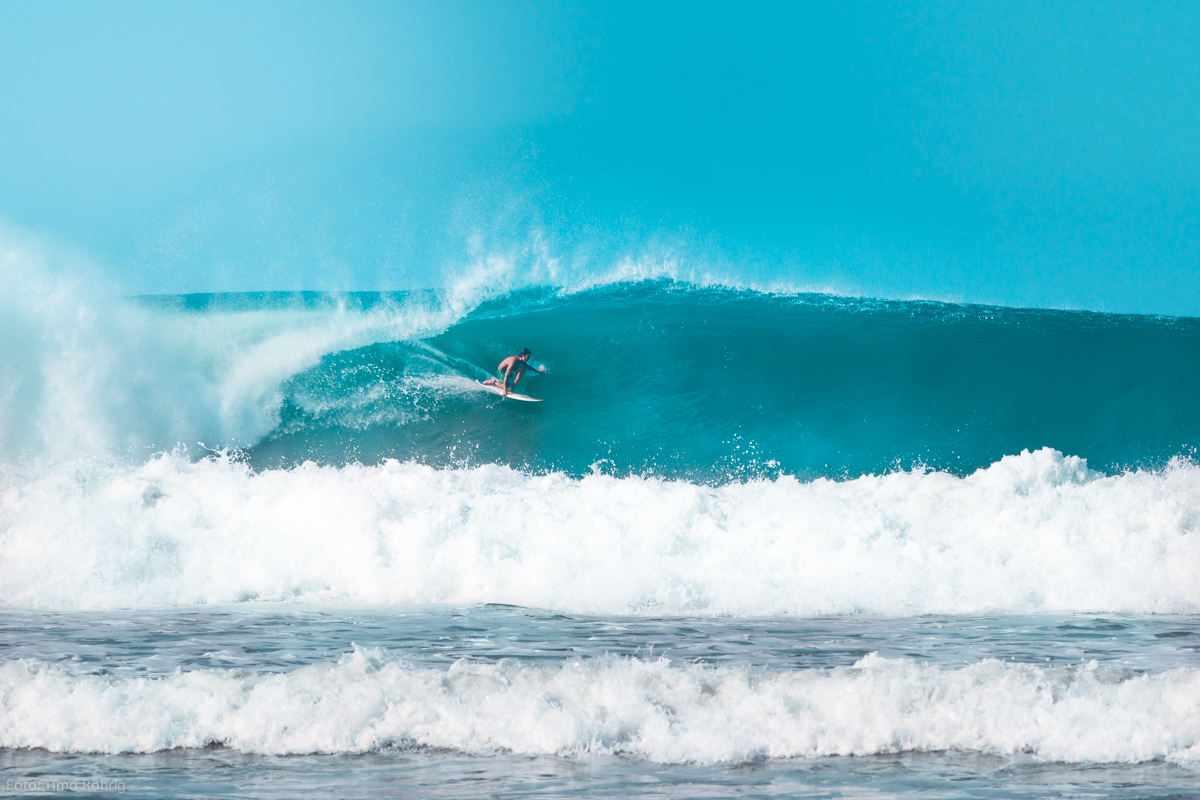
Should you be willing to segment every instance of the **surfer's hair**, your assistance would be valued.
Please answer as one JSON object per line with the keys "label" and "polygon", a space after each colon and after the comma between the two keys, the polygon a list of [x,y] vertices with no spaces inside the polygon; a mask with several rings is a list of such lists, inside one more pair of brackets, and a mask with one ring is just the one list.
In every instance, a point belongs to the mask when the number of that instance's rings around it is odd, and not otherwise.
{"label": "surfer's hair", "polygon": [[519,353],[518,355],[522,357],[531,355],[531,351],[527,348],[523,348]]}

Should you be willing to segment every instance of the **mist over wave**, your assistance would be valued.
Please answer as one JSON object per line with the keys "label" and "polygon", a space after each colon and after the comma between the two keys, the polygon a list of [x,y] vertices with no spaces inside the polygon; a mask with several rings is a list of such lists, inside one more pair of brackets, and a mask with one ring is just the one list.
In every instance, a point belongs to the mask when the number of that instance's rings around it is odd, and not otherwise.
{"label": "mist over wave", "polygon": [[1089,470],[1083,460],[1044,450],[1010,457],[966,477],[923,471],[804,482],[788,476],[712,486],[658,478],[524,473],[499,465],[450,470],[390,461],[378,466],[319,467],[315,464],[257,472],[235,460],[161,456],[141,466],[74,469],[8,489],[0,498],[0,604],[37,608],[136,607],[292,599],[359,603],[500,603],[592,614],[808,615],[862,613],[893,615],[996,612],[1200,613],[1200,468],[1182,460],[1167,469],[1107,476]]}
{"label": "mist over wave", "polygon": [[549,293],[571,292],[616,281],[697,276],[670,260],[618,260],[606,271],[572,269],[552,256],[538,237],[496,254],[472,249],[463,265],[447,272],[441,284],[421,292],[270,292],[138,297],[123,296],[117,282],[86,261],[0,226],[0,419],[0,459],[6,467],[35,461],[63,462],[82,457],[140,459],[181,445],[202,453],[204,448],[251,447],[279,426],[288,379],[320,365],[322,358],[380,343],[415,343],[443,332],[482,303],[535,286],[560,286]]}
{"label": "mist over wave", "polygon": [[414,340],[440,332],[489,294],[480,280],[501,280],[505,264],[494,260],[463,276],[441,293],[312,293],[296,292],[132,298],[121,296],[116,284],[82,259],[73,259],[0,228],[0,393],[0,456],[7,465],[34,460],[60,462],[82,457],[139,459],[178,446],[244,447],[254,444],[278,425],[283,381],[317,364],[325,355],[381,342]]}
{"label": "mist over wave", "polygon": [[1134,677],[1122,669],[1042,667],[987,660],[957,670],[868,656],[852,667],[791,671],[670,664],[664,660],[601,658],[540,667],[511,661],[489,666],[459,662],[447,670],[409,667],[376,650],[357,649],[337,662],[313,665],[279,675],[201,669],[158,679],[71,674],[55,665],[23,660],[0,664],[0,700],[8,711],[0,721],[0,746],[75,752],[145,752],[222,744],[253,754],[356,753],[390,747],[448,748],[462,752],[573,755],[620,753],[659,762],[707,762],[959,749],[1001,754],[1032,753],[1045,759],[1078,762],[1133,762],[1165,758],[1189,764],[1200,760],[1200,672],[1190,668]]}

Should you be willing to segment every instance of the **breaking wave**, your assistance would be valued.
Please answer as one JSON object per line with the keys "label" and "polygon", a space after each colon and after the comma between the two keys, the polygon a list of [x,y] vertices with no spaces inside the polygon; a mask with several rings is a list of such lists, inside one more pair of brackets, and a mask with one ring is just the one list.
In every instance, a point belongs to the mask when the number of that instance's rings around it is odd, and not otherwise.
{"label": "breaking wave", "polygon": [[391,460],[377,466],[303,466],[257,472],[229,456],[193,461],[181,455],[162,455],[140,466],[77,467],[6,489],[0,498],[0,604],[33,608],[143,607],[262,600],[332,600],[371,604],[492,602],[594,614],[772,615],[1091,612],[1198,613],[1200,604],[1200,468],[1181,460],[1163,470],[1107,475],[1091,471],[1083,460],[1046,449],[1012,456],[967,476],[918,470],[839,481],[782,476],[714,485],[642,476],[532,474],[497,465],[447,470]]}
{"label": "breaking wave", "polygon": [[659,762],[704,762],[950,750],[1004,754],[1031,753],[1046,759],[1074,762],[1134,762],[1166,758],[1193,766],[1200,758],[1200,671],[1185,668],[1147,676],[1089,664],[1078,668],[1044,667],[987,660],[954,670],[868,655],[852,667],[791,671],[692,665],[607,657],[539,667],[510,661],[486,665],[457,663],[447,671],[412,667],[389,659],[384,651],[357,649],[339,661],[307,666],[282,675],[200,669],[157,679],[71,674],[54,665],[29,660],[0,663],[0,746],[74,752],[146,752],[220,744],[255,754],[356,753],[384,748],[447,748],[474,754],[496,753],[575,755],[620,753]]}

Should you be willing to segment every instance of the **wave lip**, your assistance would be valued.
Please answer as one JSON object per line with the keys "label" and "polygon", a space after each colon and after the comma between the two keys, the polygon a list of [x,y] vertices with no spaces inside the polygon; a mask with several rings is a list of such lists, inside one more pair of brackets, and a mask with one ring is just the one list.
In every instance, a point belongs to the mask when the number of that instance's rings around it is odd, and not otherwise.
{"label": "wave lip", "polygon": [[68,470],[0,492],[0,604],[30,608],[148,607],[262,600],[347,601],[362,604],[499,603],[589,614],[812,615],[862,613],[896,616],[949,613],[1200,613],[1200,467],[1180,460],[1167,470],[1106,476],[1089,470],[1083,460],[1046,449],[1011,456],[966,477],[919,471],[804,483],[788,476],[714,486],[644,477],[533,475],[498,466],[441,470],[410,463],[254,471],[230,459],[189,460],[167,454],[137,468],[97,467],[91,472]]}
{"label": "wave lip", "polygon": [[0,699],[7,712],[0,721],[0,746],[16,748],[40,747],[59,752],[145,752],[222,744],[245,752],[269,754],[362,752],[389,747],[436,747],[476,754],[500,752],[561,755],[623,754],[665,763],[703,762],[948,750],[1002,754],[1031,753],[1043,758],[1073,762],[1136,762],[1164,758],[1194,764],[1200,739],[1200,670],[1186,669],[1136,677],[1117,669],[1044,667],[987,660],[953,671],[870,655],[850,668],[786,671],[720,668],[608,657],[549,666],[457,663],[447,671],[411,667],[388,659],[382,651],[357,649],[338,661],[271,675],[205,669],[156,679],[69,674],[56,665],[20,660],[0,665]]}

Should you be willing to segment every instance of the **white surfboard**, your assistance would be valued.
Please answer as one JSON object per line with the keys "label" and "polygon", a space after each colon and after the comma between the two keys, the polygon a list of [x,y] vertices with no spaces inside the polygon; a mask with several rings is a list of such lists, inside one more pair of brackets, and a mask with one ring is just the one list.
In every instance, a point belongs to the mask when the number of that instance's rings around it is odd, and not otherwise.
{"label": "white surfboard", "polygon": [[[527,395],[515,393],[510,391],[507,397],[512,399],[529,402],[542,402],[542,399],[529,397]],[[482,388],[495,394],[503,396],[503,391],[500,387],[493,385],[486,385],[478,381],[475,382]]]}

